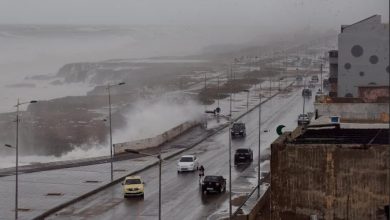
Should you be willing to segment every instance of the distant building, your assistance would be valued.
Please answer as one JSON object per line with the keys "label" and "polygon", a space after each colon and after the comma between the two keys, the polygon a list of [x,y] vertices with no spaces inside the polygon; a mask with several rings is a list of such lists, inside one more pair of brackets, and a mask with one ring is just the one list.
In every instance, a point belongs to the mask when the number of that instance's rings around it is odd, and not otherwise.
{"label": "distant building", "polygon": [[337,92],[338,66],[338,51],[336,50],[332,50],[330,51],[329,52],[329,96],[332,97],[337,97]]}
{"label": "distant building", "polygon": [[389,56],[389,24],[382,24],[380,15],[375,15],[350,25],[341,25],[341,32],[338,36],[338,50],[333,50],[329,51],[329,94],[316,97],[315,107],[317,116],[340,116],[341,122],[346,122],[387,123],[390,121],[389,110]]}
{"label": "distant building", "polygon": [[[381,15],[375,15],[350,25],[341,25],[341,32],[338,36],[338,57],[337,86],[337,97],[358,97],[364,93],[364,91],[376,89],[376,87],[382,88],[382,90],[389,86],[389,24],[381,23]],[[330,53],[329,55],[334,55],[334,53]]]}
{"label": "distant building", "polygon": [[292,132],[286,132],[271,144],[271,219],[277,220],[306,219],[386,219],[386,213],[390,200],[390,157],[389,128],[381,124],[337,124],[331,125],[318,125],[305,128],[299,127]]}

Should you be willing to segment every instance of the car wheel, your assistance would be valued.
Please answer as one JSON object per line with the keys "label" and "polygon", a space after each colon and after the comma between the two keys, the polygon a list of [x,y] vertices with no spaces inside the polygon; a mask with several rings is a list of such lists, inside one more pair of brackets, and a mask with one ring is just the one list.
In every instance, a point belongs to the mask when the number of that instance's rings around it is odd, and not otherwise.
{"label": "car wheel", "polygon": [[180,174],[180,171],[178,169],[177,173]]}
{"label": "car wheel", "polygon": [[223,191],[224,192],[226,192],[226,186],[224,186]]}
{"label": "car wheel", "polygon": [[142,194],[141,198],[144,199],[144,194]]}

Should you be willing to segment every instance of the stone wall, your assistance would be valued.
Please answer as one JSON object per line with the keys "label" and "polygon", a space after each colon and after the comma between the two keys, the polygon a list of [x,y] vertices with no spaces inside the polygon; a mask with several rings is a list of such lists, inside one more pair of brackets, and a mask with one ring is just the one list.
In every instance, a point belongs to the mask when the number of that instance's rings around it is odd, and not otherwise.
{"label": "stone wall", "polygon": [[187,131],[192,128],[200,124],[197,122],[192,121],[190,122],[186,122],[175,127],[161,134],[154,137],[143,139],[128,142],[122,143],[118,143],[113,145],[114,149],[114,154],[118,154],[126,152],[125,151],[125,149],[140,150],[155,147],[157,147],[171,140]]}
{"label": "stone wall", "polygon": [[389,203],[390,192],[389,171],[390,145],[371,145],[367,146],[355,145],[316,144],[309,145],[305,144],[297,145],[284,143],[285,134],[271,145],[271,187],[272,219],[309,219],[311,215],[317,215],[319,219],[376,219],[383,210],[384,206]]}

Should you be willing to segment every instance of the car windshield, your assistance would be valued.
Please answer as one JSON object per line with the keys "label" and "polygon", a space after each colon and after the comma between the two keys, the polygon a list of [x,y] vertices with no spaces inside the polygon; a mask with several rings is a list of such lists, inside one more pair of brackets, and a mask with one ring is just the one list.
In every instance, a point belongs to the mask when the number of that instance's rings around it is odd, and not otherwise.
{"label": "car windshield", "polygon": [[248,153],[249,151],[249,149],[237,149],[236,152],[239,153]]}
{"label": "car windshield", "polygon": [[242,123],[238,124],[234,124],[233,126],[233,129],[243,129],[244,128],[244,124],[240,124]]}
{"label": "car windshield", "polygon": [[209,182],[218,182],[220,178],[219,176],[206,176],[204,179],[204,181]]}
{"label": "car windshield", "polygon": [[142,183],[140,179],[127,179],[125,182],[126,185],[135,184],[141,184]]}
{"label": "car windshield", "polygon": [[182,157],[180,160],[180,162],[193,162],[193,157]]}

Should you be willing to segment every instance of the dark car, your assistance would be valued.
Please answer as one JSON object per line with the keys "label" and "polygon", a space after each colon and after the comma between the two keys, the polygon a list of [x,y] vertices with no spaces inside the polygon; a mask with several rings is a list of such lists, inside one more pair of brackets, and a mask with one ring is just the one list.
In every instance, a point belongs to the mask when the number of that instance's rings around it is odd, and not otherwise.
{"label": "dark car", "polygon": [[234,164],[236,165],[242,163],[249,163],[253,161],[253,151],[249,148],[240,148],[236,150],[234,157]]}
{"label": "dark car", "polygon": [[223,176],[205,176],[202,185],[202,192],[206,194],[210,192],[218,192],[222,193],[226,191],[226,179],[223,178]]}
{"label": "dark car", "polygon": [[298,125],[306,125],[310,123],[310,119],[308,115],[306,114],[300,114],[298,117]]}
{"label": "dark car", "polygon": [[311,81],[314,83],[318,83],[319,81],[319,79],[317,75],[313,75],[311,78]]}
{"label": "dark car", "polygon": [[246,135],[246,128],[244,123],[238,122],[236,123],[234,123],[231,130],[231,136],[233,137],[238,136],[245,137]]}
{"label": "dark car", "polygon": [[302,96],[304,97],[308,97],[312,96],[312,91],[309,89],[303,89],[302,92]]}

